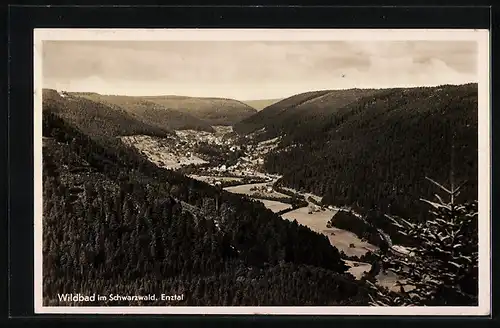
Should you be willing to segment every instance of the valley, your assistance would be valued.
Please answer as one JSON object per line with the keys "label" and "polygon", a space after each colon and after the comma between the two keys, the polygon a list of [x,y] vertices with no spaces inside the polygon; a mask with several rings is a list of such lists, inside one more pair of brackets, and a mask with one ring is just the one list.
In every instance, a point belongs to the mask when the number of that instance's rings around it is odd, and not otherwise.
{"label": "valley", "polygon": [[[276,148],[281,138],[274,138],[243,146],[240,139],[234,136],[231,126],[214,126],[215,133],[191,130],[175,130],[176,138],[169,140],[143,136],[122,137],[124,142],[136,148],[155,164],[161,167],[182,172],[189,172],[188,177],[214,186],[218,186],[231,193],[248,196],[249,198],[260,202],[272,212],[280,214],[283,219],[296,222],[326,236],[331,244],[349,257],[354,256],[361,257],[367,253],[377,251],[378,247],[362,240],[352,232],[334,227],[327,228],[327,223],[342,209],[331,206],[320,206],[323,197],[306,192],[301,192],[292,188],[275,186],[282,176],[266,172],[262,164],[266,154]],[[198,146],[206,143],[222,153],[223,148],[233,154],[239,151],[234,161],[230,164],[218,161],[214,162],[212,157],[199,151]],[[349,267],[348,272],[352,274],[358,279],[371,269],[371,264],[357,261],[345,260]],[[378,274],[377,279],[379,284],[392,290],[396,290],[394,283],[398,278],[393,274],[387,272]],[[291,205],[291,193],[306,201],[299,207]],[[265,181],[249,183],[249,181]]]}
{"label": "valley", "polygon": [[[96,274],[121,281],[121,292],[129,292],[145,286],[142,279],[157,281],[150,288],[163,288],[167,280],[191,292],[187,304],[293,304],[300,299],[305,304],[368,304],[366,279],[373,279],[377,285],[399,294],[398,276],[373,258],[378,251],[404,261],[414,255],[408,249],[409,238],[400,234],[384,215],[390,213],[409,218],[411,224],[425,222],[427,210],[416,204],[420,197],[436,192],[424,184],[426,176],[448,177],[451,152],[462,160],[455,163],[456,179],[470,178],[460,197],[470,198],[477,189],[476,136],[474,85],[433,88],[370,90],[342,90],[309,92],[274,102],[258,112],[234,100],[210,98],[162,97],[126,97],[44,91],[44,193],[49,196],[45,204],[47,231],[45,245],[50,293],[72,287],[64,284],[64,273],[49,263],[68,263],[80,274],[74,284],[85,284],[90,291]],[[236,283],[253,296],[250,300],[237,291]],[[50,242],[62,235],[67,247]],[[218,285],[209,293],[203,290],[215,281]],[[106,280],[97,282],[104,286],[115,286]],[[113,270],[107,269],[107,262],[114,264]],[[208,299],[211,295],[218,295],[215,301]],[[271,280],[276,288],[269,290]]]}

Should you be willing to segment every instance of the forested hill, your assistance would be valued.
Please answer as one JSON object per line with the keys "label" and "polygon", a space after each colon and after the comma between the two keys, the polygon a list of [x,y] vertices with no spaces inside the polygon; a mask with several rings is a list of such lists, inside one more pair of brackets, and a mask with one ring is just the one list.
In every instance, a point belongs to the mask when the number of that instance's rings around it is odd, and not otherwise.
{"label": "forested hill", "polygon": [[[326,236],[318,234],[301,225],[282,219],[258,202],[219,190],[206,184],[168,170],[158,168],[133,149],[125,147],[118,138],[92,138],[52,111],[43,111],[44,146],[43,151],[43,241],[44,305],[59,305],[57,294],[67,293],[136,295],[140,294],[183,293],[185,300],[174,304],[167,304],[163,301],[146,302],[142,305],[365,305],[368,301],[364,283],[345,273],[346,267],[337,250],[329,242]],[[107,305],[140,305],[136,302],[114,302]],[[84,305],[97,305],[90,302]]]}
{"label": "forested hill", "polygon": [[95,93],[71,93],[106,105],[118,109],[122,109],[139,120],[153,126],[175,130],[190,129],[211,132],[215,132],[210,123],[196,117],[185,111],[168,108],[154,102],[145,100],[140,97],[109,95],[103,95]]}
{"label": "forested hill", "polygon": [[55,90],[49,89],[43,89],[42,101],[43,112],[55,113],[59,116],[70,122],[86,133],[93,136],[104,136],[111,137],[118,136],[135,135],[139,134],[163,137],[173,134],[167,128],[163,128],[156,126],[147,124],[138,120],[122,109],[118,108],[112,108],[107,105],[84,98],[75,96],[67,93],[60,93]]}
{"label": "forested hill", "polygon": [[454,171],[454,180],[456,184],[467,181],[459,197],[470,200],[477,199],[478,159],[478,111],[477,84],[464,85],[381,90],[371,96],[361,98],[336,111],[332,115],[305,123],[284,137],[277,151],[270,154],[264,163],[269,171],[283,174],[282,184],[323,195],[323,202],[330,204],[353,206],[363,211],[373,210],[374,219],[384,213],[403,215],[410,218],[417,217],[427,209],[418,199],[423,198],[432,199],[437,190],[425,177],[430,178],[449,187],[450,171]]}
{"label": "forested hill", "polygon": [[320,120],[335,114],[336,111],[364,96],[369,96],[379,91],[371,89],[349,89],[345,90],[328,90],[308,92],[292,96],[269,106],[256,114],[236,124],[234,130],[240,134],[248,134],[263,129],[266,129],[261,138],[266,139],[273,138],[280,135],[293,133],[297,129],[311,121]]}
{"label": "forested hill", "polygon": [[140,98],[157,104],[167,108],[185,112],[198,118],[212,125],[232,125],[253,115],[258,111],[256,109],[242,102],[233,99],[219,98],[189,97],[181,96],[149,96]]}

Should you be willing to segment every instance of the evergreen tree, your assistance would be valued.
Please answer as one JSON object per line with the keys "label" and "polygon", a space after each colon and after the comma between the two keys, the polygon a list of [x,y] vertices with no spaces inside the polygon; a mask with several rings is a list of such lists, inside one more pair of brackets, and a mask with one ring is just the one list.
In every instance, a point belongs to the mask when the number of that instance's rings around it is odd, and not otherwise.
{"label": "evergreen tree", "polygon": [[476,305],[478,301],[478,238],[477,201],[457,203],[456,199],[461,187],[444,188],[441,184],[429,179],[449,196],[449,200],[445,200],[437,194],[435,202],[423,199],[421,200],[431,206],[432,219],[418,223],[413,223],[399,217],[387,216],[401,233],[414,240],[416,246],[407,248],[408,252],[404,256],[390,252],[379,257],[389,269],[400,276],[400,293],[391,293],[369,282],[374,292],[372,296],[372,305],[442,305],[459,306]]}

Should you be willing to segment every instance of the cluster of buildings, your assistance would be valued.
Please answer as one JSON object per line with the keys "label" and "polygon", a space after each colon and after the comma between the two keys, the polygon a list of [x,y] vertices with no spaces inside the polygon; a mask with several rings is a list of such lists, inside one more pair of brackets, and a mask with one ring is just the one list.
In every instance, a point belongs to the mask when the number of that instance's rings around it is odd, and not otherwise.
{"label": "cluster of buildings", "polygon": [[[244,145],[245,156],[239,158],[237,162],[233,165],[222,164],[218,166],[201,168],[199,169],[209,174],[226,174],[243,177],[264,177],[264,173],[261,173],[264,162],[264,155],[273,148],[274,143],[262,143],[256,146],[252,145]],[[234,152],[242,150],[242,146],[234,143],[236,140],[229,138],[224,138],[223,136],[206,132],[186,130],[187,131],[175,131],[180,138],[180,140],[176,146],[180,149],[187,147],[193,147],[193,148],[201,142],[205,142],[213,145],[228,146],[230,151]]]}
{"label": "cluster of buildings", "polygon": [[[278,138],[262,142],[256,145],[249,144],[243,145],[238,144],[236,137],[228,136],[225,130],[217,130],[217,134],[204,131],[188,130],[177,130],[175,138],[168,139],[145,136],[135,136],[125,137],[124,141],[135,146],[152,161],[160,166],[175,169],[192,164],[196,165],[196,175],[219,177],[261,178],[272,182],[276,177],[269,174],[263,173],[264,156],[275,147],[279,141]],[[216,166],[200,165],[207,164],[209,159],[204,156],[200,156],[197,152],[197,147],[203,144],[206,144],[223,147],[232,152],[244,150],[244,156],[238,158],[235,164],[222,163]],[[216,184],[218,180],[213,180],[212,184]]]}
{"label": "cluster of buildings", "polygon": [[227,146],[231,146],[235,141],[230,138],[226,138],[222,135],[212,133],[204,131],[188,130],[177,130],[176,133],[180,140],[186,142],[191,145],[197,145],[201,142],[205,142],[209,144],[223,146],[223,145]]}

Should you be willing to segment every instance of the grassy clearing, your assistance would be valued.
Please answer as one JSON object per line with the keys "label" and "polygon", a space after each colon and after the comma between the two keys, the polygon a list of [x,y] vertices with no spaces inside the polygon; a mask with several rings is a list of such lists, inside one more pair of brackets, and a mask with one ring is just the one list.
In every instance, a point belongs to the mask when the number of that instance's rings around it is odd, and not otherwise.
{"label": "grassy clearing", "polygon": [[[268,197],[271,198],[290,198],[290,197],[282,193],[273,190],[269,192],[265,188],[271,183],[257,183],[255,184],[249,184],[234,186],[229,187],[225,188],[226,191],[238,194],[244,194],[254,198]],[[259,190],[250,190],[254,188]]]}
{"label": "grassy clearing", "polygon": [[348,255],[349,256],[361,256],[365,254],[369,251],[373,251],[377,249],[377,247],[361,240],[354,234],[348,231],[336,228],[326,228],[326,224],[334,215],[337,211],[327,209],[309,214],[309,209],[305,207],[283,214],[283,218],[291,221],[295,220],[299,223],[308,227],[314,231],[322,233],[328,237],[331,244]]}
{"label": "grassy clearing", "polygon": [[287,209],[290,209],[292,205],[277,201],[270,200],[260,199],[253,198],[263,203],[266,207],[276,213],[277,212]]}

